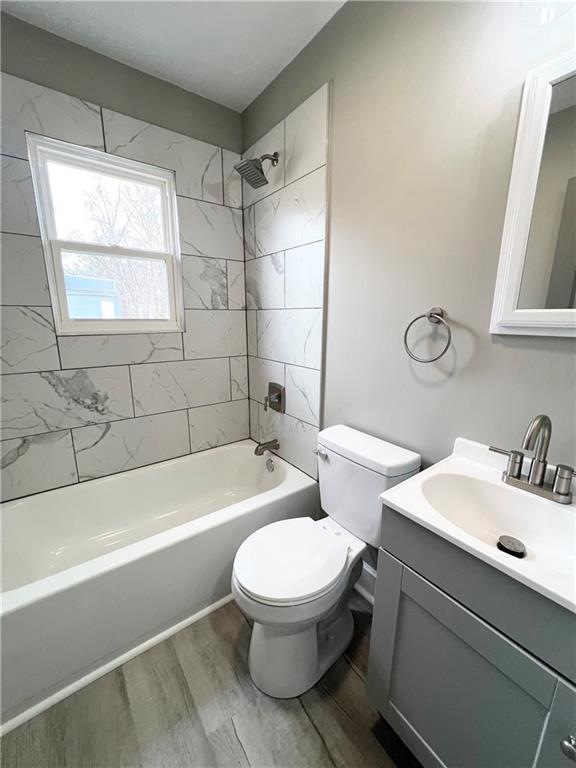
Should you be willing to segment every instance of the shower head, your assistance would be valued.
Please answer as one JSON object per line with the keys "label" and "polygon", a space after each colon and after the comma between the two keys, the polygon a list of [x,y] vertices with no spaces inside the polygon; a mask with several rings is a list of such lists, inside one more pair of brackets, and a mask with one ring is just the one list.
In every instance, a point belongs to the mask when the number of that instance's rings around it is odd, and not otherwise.
{"label": "shower head", "polygon": [[262,163],[265,160],[270,160],[273,167],[277,167],[279,160],[279,153],[275,152],[272,154],[263,154],[260,158],[252,159],[244,159],[234,165],[235,169],[246,182],[253,188],[258,188],[267,184],[268,182],[263,170]]}

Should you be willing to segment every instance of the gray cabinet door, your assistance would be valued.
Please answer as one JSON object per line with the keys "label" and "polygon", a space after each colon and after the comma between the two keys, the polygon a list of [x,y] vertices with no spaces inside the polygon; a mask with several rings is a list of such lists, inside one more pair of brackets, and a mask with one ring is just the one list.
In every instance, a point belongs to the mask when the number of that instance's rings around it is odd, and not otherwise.
{"label": "gray cabinet door", "polygon": [[571,735],[576,741],[576,689],[563,682],[559,681],[555,694],[549,719],[545,731],[535,768],[566,768],[576,765],[576,752],[573,761],[562,750],[561,743],[569,741]]}
{"label": "gray cabinet door", "polygon": [[473,614],[381,549],[379,557],[375,610],[370,652],[369,691],[373,703],[424,766],[454,768],[532,768],[556,687],[556,677],[522,650]]}
{"label": "gray cabinet door", "polygon": [[391,555],[467,608],[564,678],[576,685],[576,614],[554,602],[401,514],[383,505],[382,526],[383,548]]}

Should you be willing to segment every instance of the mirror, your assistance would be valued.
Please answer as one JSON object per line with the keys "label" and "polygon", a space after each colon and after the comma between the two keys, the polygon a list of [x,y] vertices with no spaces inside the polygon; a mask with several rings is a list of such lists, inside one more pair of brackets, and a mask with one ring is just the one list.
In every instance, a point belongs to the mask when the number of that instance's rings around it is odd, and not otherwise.
{"label": "mirror", "polygon": [[533,335],[576,336],[576,53],[571,52],[528,74],[524,88],[500,256],[490,332]]}
{"label": "mirror", "polygon": [[520,291],[517,306],[522,309],[563,309],[576,308],[576,75],[553,85],[548,119],[522,275]]}

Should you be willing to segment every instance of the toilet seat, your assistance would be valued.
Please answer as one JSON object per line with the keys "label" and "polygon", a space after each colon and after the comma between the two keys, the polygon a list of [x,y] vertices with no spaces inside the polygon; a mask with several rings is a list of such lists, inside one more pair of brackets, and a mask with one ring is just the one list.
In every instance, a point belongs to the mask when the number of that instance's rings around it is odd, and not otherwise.
{"label": "toilet seat", "polygon": [[246,539],[237,552],[234,564],[234,575],[239,586],[247,595],[260,602],[270,605],[295,605],[309,602],[326,594],[339,582],[348,561],[349,546],[310,518],[298,518],[273,523],[258,530]]}

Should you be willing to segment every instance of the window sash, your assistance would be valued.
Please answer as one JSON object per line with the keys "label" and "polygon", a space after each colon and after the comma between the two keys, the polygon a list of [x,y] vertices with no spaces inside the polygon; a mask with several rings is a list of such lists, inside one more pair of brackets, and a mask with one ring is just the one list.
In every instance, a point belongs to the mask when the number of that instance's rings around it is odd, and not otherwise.
{"label": "window sash", "polygon": [[[120,333],[181,331],[177,318],[177,298],[175,289],[176,285],[172,253],[145,251],[121,248],[113,246],[96,246],[70,241],[51,240],[50,245],[55,282],[58,294],[62,299],[59,309],[60,315],[60,335],[76,335],[92,332],[97,333]],[[77,318],[70,317],[63,265],[62,252],[71,252],[89,255],[103,254],[110,257],[144,259],[163,262],[166,266],[166,274],[168,283],[169,319],[123,319]]]}
{"label": "window sash", "polygon": [[[165,332],[182,332],[184,319],[181,260],[179,242],[174,172],[128,159],[38,135],[26,133],[40,227],[43,244],[56,330],[59,335],[108,334]],[[56,227],[47,164],[50,160],[93,171],[129,181],[145,182],[162,189],[163,220],[166,240],[166,251],[153,251],[95,244],[83,241],[64,241],[56,237]],[[62,250],[91,254],[100,254],[131,258],[161,260],[166,264],[170,313],[170,319],[93,319],[70,318],[62,264]]]}

